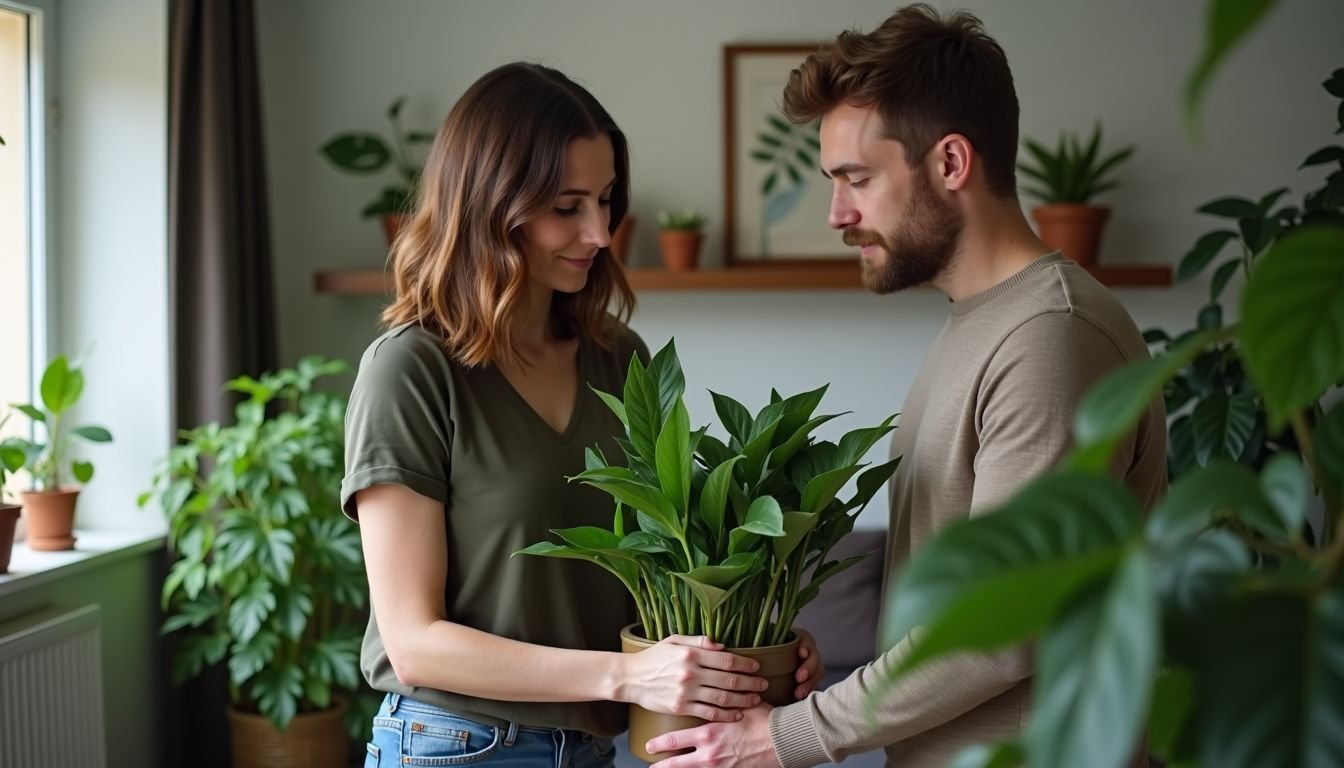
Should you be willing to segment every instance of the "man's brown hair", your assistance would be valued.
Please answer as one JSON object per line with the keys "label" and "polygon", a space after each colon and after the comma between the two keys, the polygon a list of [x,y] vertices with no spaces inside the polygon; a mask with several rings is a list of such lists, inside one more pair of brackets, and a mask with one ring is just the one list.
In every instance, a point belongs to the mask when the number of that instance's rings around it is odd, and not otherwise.
{"label": "man's brown hair", "polygon": [[841,104],[874,109],[882,116],[885,136],[903,144],[909,164],[914,168],[941,137],[954,133],[966,136],[981,159],[990,192],[1002,198],[1016,198],[1015,164],[1018,139],[1019,106],[1007,58],[998,43],[986,34],[978,17],[961,10],[943,18],[932,7],[921,3],[901,8],[871,33],[842,32],[833,44],[807,58],[799,68],[793,70],[784,93],[784,110],[789,119],[799,124],[814,121]]}
{"label": "man's brown hair", "polygon": [[[527,63],[512,63],[489,72],[472,85],[452,109],[437,134],[422,174],[417,207],[392,247],[391,268],[397,294],[381,318],[389,327],[413,322],[440,336],[449,355],[465,366],[520,360],[513,332],[529,293],[522,225],[549,211],[562,183],[567,146],[572,139],[607,135],[613,144],[616,182],[610,193],[610,231],[614,232],[628,210],[630,169],[627,140],[606,111],[589,92],[555,69]],[[576,294],[556,292],[552,301],[551,327],[557,338],[587,337],[610,349],[614,345],[616,325],[607,312],[611,303],[617,319],[628,320],[635,300],[621,267],[603,247],[589,270],[587,284]]]}

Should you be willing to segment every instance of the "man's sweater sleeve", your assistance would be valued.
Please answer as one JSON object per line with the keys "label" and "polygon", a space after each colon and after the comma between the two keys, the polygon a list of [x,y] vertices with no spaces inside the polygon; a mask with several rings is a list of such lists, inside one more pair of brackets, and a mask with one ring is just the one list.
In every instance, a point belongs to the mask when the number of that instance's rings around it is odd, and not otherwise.
{"label": "man's sweater sleeve", "polygon": [[[1026,482],[1052,468],[1070,450],[1073,415],[1087,388],[1123,362],[1114,343],[1090,321],[1062,311],[1033,317],[1010,334],[988,362],[977,393],[976,428],[980,446],[975,458],[971,516],[986,511],[1011,497]],[[1032,650],[1020,647],[993,654],[958,654],[921,666],[876,697],[910,650],[909,636],[846,679],[797,703],[773,710],[770,720],[770,734],[784,768],[804,768],[892,744],[947,723],[1018,684],[1033,674]],[[1122,440],[1115,463],[1123,467],[1132,456],[1133,444]]]}

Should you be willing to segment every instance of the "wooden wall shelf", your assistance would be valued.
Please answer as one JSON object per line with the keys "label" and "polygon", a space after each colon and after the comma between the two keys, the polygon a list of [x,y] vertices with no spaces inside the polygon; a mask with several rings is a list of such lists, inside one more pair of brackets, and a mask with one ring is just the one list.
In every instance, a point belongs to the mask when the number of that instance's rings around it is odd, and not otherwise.
{"label": "wooden wall shelf", "polygon": [[[861,288],[857,262],[831,263],[774,264],[701,269],[687,272],[673,272],[657,269],[632,269],[627,272],[631,285],[637,292],[666,291],[857,290]],[[384,296],[390,293],[390,284],[381,270],[375,269],[318,270],[314,275],[314,289],[319,294],[357,296]],[[1163,287],[1172,285],[1172,271],[1169,265],[1129,265],[1125,266],[1100,266],[1090,270],[1099,281],[1111,287]]]}

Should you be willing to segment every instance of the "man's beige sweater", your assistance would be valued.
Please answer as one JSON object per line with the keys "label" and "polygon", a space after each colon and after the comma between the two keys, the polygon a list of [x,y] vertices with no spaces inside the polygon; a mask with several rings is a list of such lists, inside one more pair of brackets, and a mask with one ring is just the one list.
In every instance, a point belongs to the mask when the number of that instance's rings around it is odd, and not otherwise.
{"label": "man's beige sweater", "polygon": [[[1149,356],[1138,329],[1119,302],[1081,267],[1052,253],[983,293],[951,304],[951,314],[909,391],[892,444],[892,454],[905,457],[891,484],[890,535],[886,566],[889,577],[929,538],[948,524],[987,510],[1008,498],[1027,481],[1053,467],[1071,447],[1071,427],[1076,408],[1089,387],[1117,367]],[[865,714],[873,691],[908,652],[908,638],[842,682],[770,714],[770,733],[784,768],[804,768],[885,746],[888,766],[942,768],[966,745],[997,742],[1021,731],[1029,714],[1032,659],[1026,648],[992,655],[962,655],[915,670],[877,704],[875,724]],[[1115,469],[1149,509],[1166,488],[1166,425],[1161,402],[1155,402],[1130,438],[1119,446]]]}

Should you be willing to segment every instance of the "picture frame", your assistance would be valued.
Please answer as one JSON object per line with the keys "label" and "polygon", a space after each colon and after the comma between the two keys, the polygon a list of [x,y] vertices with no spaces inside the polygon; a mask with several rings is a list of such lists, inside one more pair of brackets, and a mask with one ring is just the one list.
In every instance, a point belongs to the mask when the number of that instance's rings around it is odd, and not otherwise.
{"label": "picture frame", "polygon": [[772,264],[857,264],[856,251],[843,245],[840,234],[827,225],[831,194],[830,184],[820,171],[818,125],[794,126],[782,116],[782,96],[790,74],[809,55],[823,49],[824,43],[728,44],[723,48],[724,104],[724,201],[723,205],[724,259],[725,267],[760,266]]}

